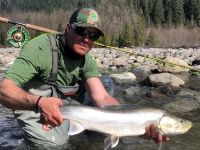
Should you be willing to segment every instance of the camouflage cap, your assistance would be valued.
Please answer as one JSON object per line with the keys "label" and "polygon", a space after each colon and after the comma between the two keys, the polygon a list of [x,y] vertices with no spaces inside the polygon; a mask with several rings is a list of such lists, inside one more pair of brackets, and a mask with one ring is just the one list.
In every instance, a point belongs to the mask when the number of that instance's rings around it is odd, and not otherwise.
{"label": "camouflage cap", "polygon": [[74,11],[69,21],[70,25],[82,27],[89,27],[94,28],[98,30],[101,36],[104,36],[104,34],[102,30],[100,29],[101,23],[99,16],[96,11],[90,8],[81,8],[79,9],[75,11]]}

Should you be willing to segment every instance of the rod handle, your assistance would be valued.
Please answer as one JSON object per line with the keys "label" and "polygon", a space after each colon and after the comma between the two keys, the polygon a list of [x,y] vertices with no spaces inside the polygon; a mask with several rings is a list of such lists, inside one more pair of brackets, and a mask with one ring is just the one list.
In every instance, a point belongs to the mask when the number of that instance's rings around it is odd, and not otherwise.
{"label": "rod handle", "polygon": [[0,22],[8,23],[9,21],[9,19],[1,17],[0,18]]}

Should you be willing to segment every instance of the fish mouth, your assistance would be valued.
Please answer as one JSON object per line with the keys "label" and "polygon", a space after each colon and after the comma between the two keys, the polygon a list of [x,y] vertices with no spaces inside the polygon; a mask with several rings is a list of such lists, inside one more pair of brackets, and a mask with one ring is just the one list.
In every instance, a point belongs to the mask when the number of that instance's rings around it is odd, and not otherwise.
{"label": "fish mouth", "polygon": [[182,128],[183,132],[185,131],[186,132],[191,129],[193,125],[192,122],[188,121]]}
{"label": "fish mouth", "polygon": [[176,134],[181,134],[185,133],[191,129],[193,125],[192,122],[188,121],[187,123],[181,125],[181,127],[177,127],[176,131],[175,129]]}

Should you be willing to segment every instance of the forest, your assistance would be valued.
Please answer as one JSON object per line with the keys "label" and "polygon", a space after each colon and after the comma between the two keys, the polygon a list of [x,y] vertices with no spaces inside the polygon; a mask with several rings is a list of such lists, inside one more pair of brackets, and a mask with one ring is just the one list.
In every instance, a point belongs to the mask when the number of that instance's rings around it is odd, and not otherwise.
{"label": "forest", "polygon": [[[47,0],[43,1],[37,0],[0,0],[0,17],[6,18],[20,22],[33,24],[37,25],[62,32],[63,32],[71,13],[77,8],[88,7],[96,9],[100,16],[102,23],[102,28],[106,35],[102,38],[98,42],[108,45],[119,47],[136,47],[140,46],[145,47],[200,47],[200,0]],[[6,34],[11,25],[3,23],[0,23],[0,47],[6,45]],[[42,33],[35,31],[30,31],[31,38],[32,38]]]}

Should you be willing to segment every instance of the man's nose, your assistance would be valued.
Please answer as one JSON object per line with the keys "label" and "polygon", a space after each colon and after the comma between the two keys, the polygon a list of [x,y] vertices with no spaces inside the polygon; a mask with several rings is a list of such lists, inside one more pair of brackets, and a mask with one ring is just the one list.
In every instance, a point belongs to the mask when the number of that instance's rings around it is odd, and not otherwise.
{"label": "man's nose", "polygon": [[82,40],[85,40],[83,41],[88,42],[92,40],[90,39],[88,34],[84,35],[86,36],[82,36]]}

